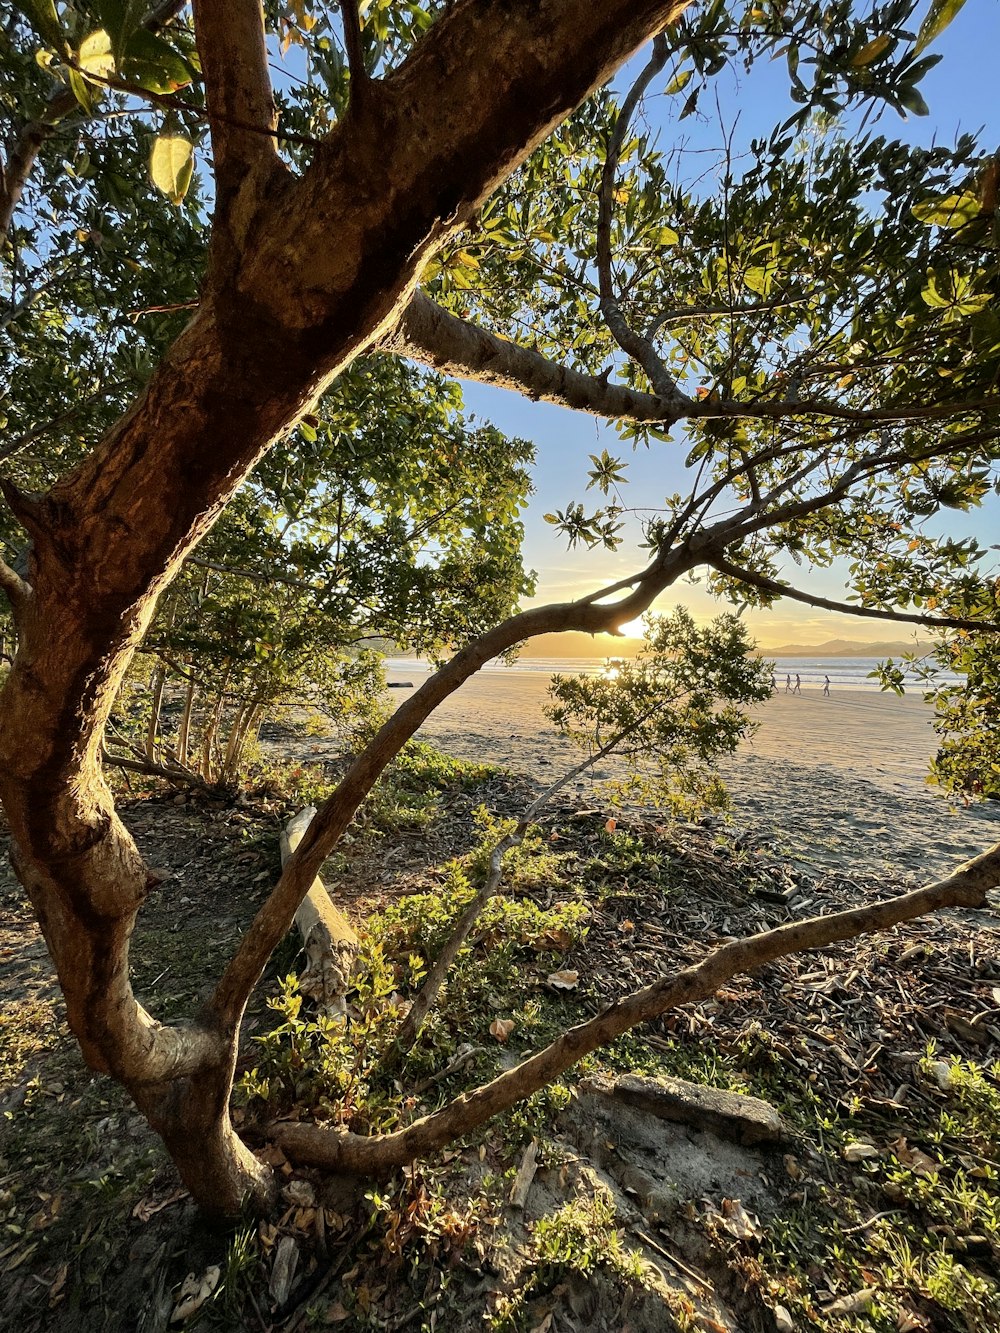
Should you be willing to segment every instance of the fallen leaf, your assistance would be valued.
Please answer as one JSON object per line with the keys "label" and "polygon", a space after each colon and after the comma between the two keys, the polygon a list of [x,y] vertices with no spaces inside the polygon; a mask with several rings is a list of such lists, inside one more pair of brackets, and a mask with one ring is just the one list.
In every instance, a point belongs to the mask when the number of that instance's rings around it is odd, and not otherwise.
{"label": "fallen leaf", "polygon": [[897,1318],[897,1328],[900,1333],[925,1333],[929,1326],[916,1312],[904,1306],[900,1308]]}
{"label": "fallen leaf", "polygon": [[186,1189],[180,1188],[161,1199],[151,1196],[140,1200],[134,1207],[132,1211],[132,1217],[143,1223],[148,1222],[152,1217],[172,1204],[188,1197],[189,1193]]}
{"label": "fallen leaf", "polygon": [[800,1181],[804,1178],[805,1174],[801,1167],[797,1158],[793,1154],[789,1153],[784,1155],[783,1160],[786,1173],[793,1181]]}
{"label": "fallen leaf", "polygon": [[605,831],[609,833],[613,833],[617,826],[617,822],[616,818],[612,817],[606,821],[605,827]]}
{"label": "fallen leaf", "polygon": [[326,1324],[332,1324],[342,1322],[346,1320],[350,1317],[349,1313],[339,1300],[327,1307],[322,1321]]}
{"label": "fallen leaf", "polygon": [[927,1177],[936,1175],[940,1169],[938,1163],[926,1153],[919,1149],[910,1147],[905,1137],[900,1137],[891,1145],[892,1149],[900,1163],[920,1176]]}
{"label": "fallen leaf", "polygon": [[753,1217],[747,1213],[739,1199],[723,1198],[722,1203],[722,1211],[723,1223],[728,1231],[739,1239],[755,1239],[760,1237],[762,1233],[759,1225]]}
{"label": "fallen leaf", "polygon": [[69,1268],[69,1263],[63,1263],[58,1270],[49,1288],[49,1304],[50,1308],[56,1305],[62,1299],[63,1291],[67,1277]]}
{"label": "fallen leaf", "polygon": [[496,1040],[502,1044],[506,1043],[514,1030],[515,1026],[514,1020],[510,1019],[502,1019],[498,1018],[493,1021],[489,1028],[489,1032]]}
{"label": "fallen leaf", "polygon": [[555,989],[572,990],[577,988],[579,981],[579,973],[574,970],[564,970],[550,973],[546,979],[548,985]]}

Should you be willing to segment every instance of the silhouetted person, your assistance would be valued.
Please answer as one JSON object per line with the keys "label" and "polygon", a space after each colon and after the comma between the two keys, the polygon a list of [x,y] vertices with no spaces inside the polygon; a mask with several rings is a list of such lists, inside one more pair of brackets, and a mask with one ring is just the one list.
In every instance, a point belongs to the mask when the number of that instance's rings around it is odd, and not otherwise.
{"label": "silhouetted person", "polygon": [[830,677],[827,675],[825,675],[824,682],[823,695],[829,698],[830,694]]}
{"label": "silhouetted person", "polygon": [[791,676],[789,673],[786,677],[785,693],[791,692]]}
{"label": "silhouetted person", "polygon": [[795,681],[795,686],[792,692],[794,694],[801,694],[801,682],[800,675],[796,672]]}

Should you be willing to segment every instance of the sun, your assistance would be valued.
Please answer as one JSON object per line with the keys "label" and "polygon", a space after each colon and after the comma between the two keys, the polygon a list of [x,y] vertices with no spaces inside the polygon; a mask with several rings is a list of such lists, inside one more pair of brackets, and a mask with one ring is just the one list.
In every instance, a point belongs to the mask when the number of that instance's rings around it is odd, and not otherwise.
{"label": "sun", "polygon": [[623,623],[619,628],[621,634],[628,637],[639,638],[644,638],[644,624],[642,618],[636,618]]}

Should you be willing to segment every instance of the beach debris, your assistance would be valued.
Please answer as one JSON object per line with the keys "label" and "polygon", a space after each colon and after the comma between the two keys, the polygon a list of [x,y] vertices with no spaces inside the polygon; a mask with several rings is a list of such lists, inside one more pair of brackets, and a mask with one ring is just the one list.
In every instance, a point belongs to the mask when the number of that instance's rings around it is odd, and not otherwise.
{"label": "beach debris", "polygon": [[599,1075],[583,1081],[580,1089],[616,1100],[665,1120],[687,1124],[699,1129],[707,1129],[719,1136],[747,1145],[786,1141],[791,1132],[776,1109],[759,1098],[723,1091],[675,1078],[652,1079],[628,1074],[613,1079]]}
{"label": "beach debris", "polygon": [[574,970],[561,970],[550,973],[546,979],[547,985],[554,989],[561,990],[575,990],[579,984],[579,972]]}
{"label": "beach debris", "polygon": [[537,1170],[538,1142],[534,1138],[525,1150],[510,1190],[509,1201],[512,1206],[518,1208],[524,1207],[529,1191]]}
{"label": "beach debris", "polygon": [[489,1032],[500,1044],[505,1044],[509,1039],[515,1028],[515,1023],[513,1019],[507,1019],[497,1018],[490,1024]]}
{"label": "beach debris", "polygon": [[297,1241],[293,1236],[286,1234],[281,1237],[276,1250],[269,1286],[269,1292],[275,1309],[280,1309],[287,1303],[298,1263],[299,1254]]}
{"label": "beach debris", "polygon": [[823,1307],[823,1315],[831,1317],[849,1316],[864,1313],[871,1309],[877,1295],[877,1290],[870,1288],[865,1288],[837,1299]]}
{"label": "beach debris", "polygon": [[773,1312],[775,1327],[778,1333],[794,1333],[795,1324],[789,1311],[783,1305],[779,1304],[774,1307]]}
{"label": "beach debris", "polygon": [[844,1160],[851,1164],[879,1156],[880,1152],[879,1148],[870,1143],[859,1141],[848,1143],[844,1148],[842,1154]]}

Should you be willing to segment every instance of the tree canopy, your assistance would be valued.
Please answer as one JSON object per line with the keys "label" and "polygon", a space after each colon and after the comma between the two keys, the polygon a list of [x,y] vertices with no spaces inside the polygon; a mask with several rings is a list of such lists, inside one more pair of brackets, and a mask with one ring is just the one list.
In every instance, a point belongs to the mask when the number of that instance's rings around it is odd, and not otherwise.
{"label": "tree canopy", "polygon": [[[271,1176],[234,1134],[226,1105],[245,1001],[319,868],[386,765],[437,705],[486,662],[543,631],[615,631],[686,574],[707,568],[712,588],[736,604],[831,603],[781,579],[785,558],[818,566],[846,557],[856,599],[840,609],[954,631],[991,663],[1000,589],[978,543],[924,530],[925,519],[978,504],[998,483],[998,157],[970,136],[929,150],[908,147],[869,127],[847,135],[837,119],[850,107],[924,113],[919,85],[958,0],[876,5],[664,0],[459,0],[455,3],[288,4],[22,0],[2,26],[0,97],[10,122],[0,192],[9,386],[2,401],[0,575],[15,645],[0,697],[0,790],[19,872],[39,916],[86,1059],[124,1082],[206,1207],[233,1214],[247,1192],[266,1199]],[[150,876],[117,814],[102,768],[107,720],[139,646],[224,705],[238,691],[241,725],[300,677],[331,690],[368,632],[388,633],[438,655],[443,665],[367,741],[312,825],[200,1013],[184,1025],[160,1025],[134,998],[127,943]],[[497,384],[615,422],[624,446],[684,453],[688,486],[677,494],[631,497],[623,454],[593,456],[588,502],[572,500],[549,520],[572,543],[616,549],[625,510],[642,509],[644,550],[631,573],[586,598],[517,610],[531,583],[517,551],[529,449],[463,417],[453,377]],[[347,1170],[377,1170],[439,1146],[473,1115],[484,1118],[617,1032],[784,948],[810,947],[947,903],[976,904],[996,881],[996,849],[921,897],[825,919],[788,939],[744,943],[671,986],[654,986],[455,1106],[369,1142],[305,1129],[288,1147]],[[782,56],[797,110],[715,180],[685,179],[676,152],[642,125],[643,97],[663,91],[694,116],[722,67]],[[993,741],[953,707],[941,724],[960,733],[962,764],[946,746],[937,771],[956,784]],[[633,698],[685,674],[670,652],[697,662],[704,645],[681,619],[654,676],[633,678]],[[741,720],[700,700],[704,758],[740,734]],[[743,637],[723,625],[704,641],[737,678]],[[758,689],[751,672],[734,687],[745,701]],[[591,705],[564,693],[564,717]]]}

